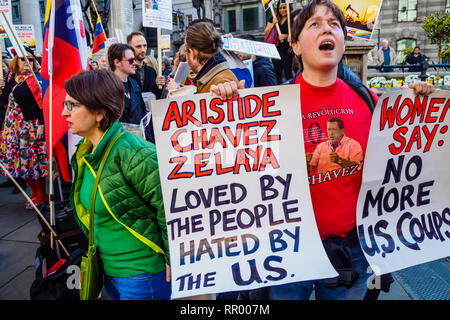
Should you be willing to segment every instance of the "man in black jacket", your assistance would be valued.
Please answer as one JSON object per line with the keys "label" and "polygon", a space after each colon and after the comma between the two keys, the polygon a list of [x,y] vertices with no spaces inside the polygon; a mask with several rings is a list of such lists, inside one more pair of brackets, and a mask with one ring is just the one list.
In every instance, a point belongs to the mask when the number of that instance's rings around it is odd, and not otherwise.
{"label": "man in black jacket", "polygon": [[157,76],[156,70],[144,63],[144,59],[146,55],[147,49],[147,42],[143,33],[139,32],[131,32],[127,37],[127,43],[133,48],[136,61],[136,73],[130,77],[136,80],[140,87],[142,92],[150,92],[154,93],[157,99],[161,98],[162,90],[165,84],[165,77],[162,76],[158,77]]}
{"label": "man in black jacket", "polygon": [[[111,70],[122,80],[125,90],[125,101],[123,113],[119,120],[121,122],[135,124],[139,125],[141,120],[147,113],[141,90],[137,82],[132,77],[136,72],[135,66],[136,64],[136,60],[132,47],[126,44],[117,43],[112,45],[108,50],[108,59]],[[154,143],[153,135],[150,131],[149,125],[146,129],[146,139]]]}

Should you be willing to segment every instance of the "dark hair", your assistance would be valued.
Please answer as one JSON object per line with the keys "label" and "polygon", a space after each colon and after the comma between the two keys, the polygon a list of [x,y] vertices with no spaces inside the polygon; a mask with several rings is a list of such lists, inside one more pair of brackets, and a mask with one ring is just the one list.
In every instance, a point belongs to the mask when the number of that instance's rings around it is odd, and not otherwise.
{"label": "dark hair", "polygon": [[127,44],[130,44],[132,40],[133,37],[136,36],[143,36],[145,39],[145,35],[141,32],[137,31],[135,31],[133,32],[128,35],[126,41],[127,39]]}
{"label": "dark hair", "polygon": [[124,108],[124,87],[122,82],[118,76],[111,71],[107,70],[94,70],[90,71],[85,71],[73,76],[65,82],[65,89],[68,95],[84,105],[92,112],[97,111],[105,116],[100,123],[100,129],[105,131],[111,126],[113,122],[120,118]]}
{"label": "dark hair", "polygon": [[236,37],[238,38],[247,40],[256,41],[257,41],[255,36],[251,34],[243,34]]}
{"label": "dark hair", "polygon": [[[281,5],[285,4],[287,7],[288,3],[287,5],[284,1],[282,4],[280,0],[277,5],[276,12],[277,19],[278,19],[280,23],[282,18],[279,12],[279,9]],[[289,9],[290,11],[289,12],[291,16],[290,18],[292,18],[292,14],[293,12],[292,7],[293,9],[292,4],[289,4]]]}
{"label": "dark hair", "polygon": [[222,39],[220,34],[215,30],[213,22],[209,19],[199,19],[193,21],[188,28],[185,35],[186,50],[195,49],[199,52],[198,56],[198,60],[200,64],[205,63],[210,57],[218,52],[221,47],[222,43]]}
{"label": "dark hair", "polygon": [[[346,20],[344,15],[340,8],[336,4],[329,0],[313,0],[302,8],[294,18],[294,23],[291,36],[291,42],[293,43],[297,41],[299,36],[303,29],[308,19],[310,19],[314,14],[316,7],[320,5],[323,5],[329,8],[333,14],[338,20],[340,24],[344,35],[344,39],[347,35],[346,24]],[[301,57],[296,57],[298,60],[298,70],[303,70],[303,63]]]}
{"label": "dark hair", "polygon": [[115,69],[114,59],[115,60],[116,59],[120,61],[124,58],[125,54],[124,54],[126,50],[130,50],[134,53],[134,49],[130,46],[127,44],[120,43],[116,43],[112,45],[111,45],[108,50],[108,62],[112,71],[116,70]]}
{"label": "dark hair", "polygon": [[291,39],[292,43],[297,41],[299,36],[305,25],[308,19],[314,15],[315,10],[317,6],[322,5],[328,7],[339,22],[343,31],[344,37],[348,36],[347,35],[346,24],[346,20],[344,15],[342,11],[336,4],[329,0],[313,0],[305,6],[296,16],[292,32]]}
{"label": "dark hair", "polygon": [[339,129],[344,129],[344,124],[343,120],[339,117],[335,116],[331,117],[326,121],[329,122],[336,122],[338,125]]}

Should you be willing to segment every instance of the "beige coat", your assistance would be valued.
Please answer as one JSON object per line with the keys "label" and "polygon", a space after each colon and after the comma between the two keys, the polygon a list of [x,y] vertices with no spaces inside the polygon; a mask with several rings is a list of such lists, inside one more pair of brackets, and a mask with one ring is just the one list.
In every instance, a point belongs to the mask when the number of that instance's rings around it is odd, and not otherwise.
{"label": "beige coat", "polygon": [[[381,47],[376,54],[375,57],[375,61],[377,65],[382,65],[384,62],[384,57],[383,50]],[[396,54],[394,49],[390,47],[387,48],[389,48],[390,64],[390,65],[394,65],[397,63],[396,60],[397,59]]]}
{"label": "beige coat", "polygon": [[238,80],[234,74],[229,68],[228,62],[224,61],[224,62],[218,64],[210,70],[204,75],[199,79],[198,79],[196,84],[197,88],[197,93],[205,93],[210,92],[211,85],[216,85],[221,83],[234,81],[238,85]]}

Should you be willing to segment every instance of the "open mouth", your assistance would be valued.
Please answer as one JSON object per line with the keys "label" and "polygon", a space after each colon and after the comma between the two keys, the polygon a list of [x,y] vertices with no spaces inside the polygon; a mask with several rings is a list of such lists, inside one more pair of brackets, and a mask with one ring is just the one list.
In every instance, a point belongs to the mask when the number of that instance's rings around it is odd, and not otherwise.
{"label": "open mouth", "polygon": [[329,50],[333,50],[334,48],[334,43],[330,41],[323,41],[325,42],[321,42],[319,46],[319,50],[327,51]]}

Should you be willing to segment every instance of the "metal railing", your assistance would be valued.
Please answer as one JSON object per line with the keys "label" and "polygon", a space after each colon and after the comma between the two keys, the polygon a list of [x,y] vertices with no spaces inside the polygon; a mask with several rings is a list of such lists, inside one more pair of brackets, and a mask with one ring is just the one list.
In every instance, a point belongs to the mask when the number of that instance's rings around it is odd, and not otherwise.
{"label": "metal railing", "polygon": [[368,65],[367,68],[370,69],[376,69],[381,72],[381,69],[396,68],[402,69],[414,67],[418,67],[420,71],[419,70],[420,74],[419,77],[421,81],[425,81],[428,77],[426,73],[429,68],[434,68],[436,71],[436,68],[443,68],[446,70],[450,70],[450,64],[434,64],[436,63],[429,64],[429,63],[425,61],[420,63],[414,64],[408,64],[386,65]]}

